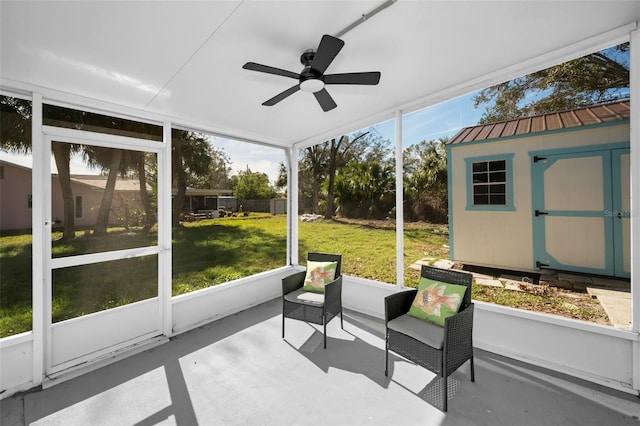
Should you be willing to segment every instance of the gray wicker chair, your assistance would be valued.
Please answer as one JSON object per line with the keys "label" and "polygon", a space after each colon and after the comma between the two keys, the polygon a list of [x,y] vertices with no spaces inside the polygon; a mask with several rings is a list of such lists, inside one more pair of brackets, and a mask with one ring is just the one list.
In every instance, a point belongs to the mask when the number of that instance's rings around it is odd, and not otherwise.
{"label": "gray wicker chair", "polygon": [[385,298],[386,345],[385,354],[385,376],[388,376],[389,350],[394,352],[437,374],[443,381],[443,411],[447,412],[447,377],[468,360],[470,361],[471,381],[475,381],[472,337],[474,305],[471,300],[472,275],[465,272],[422,266],[421,276],[438,281],[468,286],[458,313],[446,319],[444,328],[407,315],[418,289],[413,289],[396,293]]}
{"label": "gray wicker chair", "polygon": [[326,324],[340,313],[341,328],[343,328],[342,301],[341,255],[336,254],[316,253],[309,252],[308,261],[337,261],[336,278],[330,283],[325,285],[324,294],[318,293],[307,293],[302,289],[304,282],[306,271],[297,272],[282,279],[283,306],[282,327],[282,338],[285,338],[285,318],[296,319],[316,324],[323,325],[324,346],[326,350]]}

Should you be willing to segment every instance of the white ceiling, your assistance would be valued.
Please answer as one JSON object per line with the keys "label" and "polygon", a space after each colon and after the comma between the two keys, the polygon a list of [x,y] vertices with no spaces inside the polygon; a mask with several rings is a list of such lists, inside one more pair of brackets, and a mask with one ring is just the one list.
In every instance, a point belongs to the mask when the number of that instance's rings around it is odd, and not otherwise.
{"label": "white ceiling", "polygon": [[283,146],[321,140],[329,134],[352,130],[392,117],[397,108],[411,109],[495,83],[535,64],[537,59],[554,51],[571,56],[588,40],[633,29],[628,25],[640,19],[640,1],[399,1],[340,37],[347,43],[326,73],[380,71],[382,75],[379,86],[327,86],[339,107],[325,114],[310,93],[299,92],[273,107],[263,107],[261,103],[295,84],[296,80],[241,69],[248,60],[300,73],[299,55],[306,49],[317,47],[322,34],[335,34],[378,6],[384,1],[184,1],[156,2],[64,1],[1,1],[0,6],[0,75],[3,88],[44,88],[111,103],[167,117],[179,123],[229,135]]}

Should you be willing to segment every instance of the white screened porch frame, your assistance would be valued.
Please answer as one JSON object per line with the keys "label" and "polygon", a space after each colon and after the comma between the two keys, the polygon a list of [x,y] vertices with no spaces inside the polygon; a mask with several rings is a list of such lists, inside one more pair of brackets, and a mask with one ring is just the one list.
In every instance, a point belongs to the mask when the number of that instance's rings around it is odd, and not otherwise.
{"label": "white screened porch frame", "polygon": [[[171,298],[171,275],[165,273],[165,265],[170,265],[170,233],[165,226],[158,227],[158,240],[156,245],[122,250],[53,258],[51,251],[52,214],[51,205],[51,172],[50,167],[51,145],[53,141],[154,153],[159,164],[166,164],[166,141],[162,142],[42,125],[43,140],[41,144],[33,147],[33,151],[40,151],[37,156],[43,159],[39,167],[34,163],[33,171],[43,176],[34,176],[33,194],[41,206],[43,219],[40,227],[34,225],[34,232],[42,232],[44,279],[43,310],[45,374],[49,377],[85,362],[94,360],[120,349],[166,334],[166,310],[170,303],[164,303]],[[56,269],[146,256],[156,255],[158,264],[157,295],[150,299],[52,324],[52,272]],[[170,217],[170,197],[158,196],[158,223],[167,222],[166,217]],[[92,330],[111,329],[126,330],[126,333],[104,333],[110,337],[110,342],[98,342],[90,338]],[[68,345],[74,334],[83,332],[88,334],[75,345]],[[158,181],[163,182],[168,171],[164,167],[158,166]]]}
{"label": "white screened porch frame", "polygon": [[[395,117],[397,145],[401,147],[402,115],[512,78],[565,61],[626,41],[631,41],[631,70],[640,69],[640,35],[634,23],[523,63],[513,67],[444,91],[426,96],[408,105],[401,105],[385,114],[372,117],[366,122],[353,123],[350,128],[341,128],[295,144],[286,150],[289,167],[289,187],[287,251],[290,265],[298,266],[297,175],[297,158],[300,150],[338,134],[344,134]],[[54,89],[36,87],[0,80],[0,87],[8,93],[28,93],[33,103],[33,146],[43,146],[42,103],[54,103],[163,125],[163,148],[167,154],[158,166],[166,172],[158,183],[166,206],[157,226],[167,230],[158,241],[158,256],[164,256],[168,261],[160,262],[159,272],[169,284],[161,286],[165,296],[162,319],[162,334],[172,336],[173,310],[170,281],[171,273],[171,228],[170,207],[171,167],[170,154],[172,126],[194,129],[212,134],[219,134],[198,124],[185,122],[173,122],[168,118],[104,102],[59,92]],[[631,72],[631,161],[632,293],[632,328],[626,331],[558,318],[525,312],[488,304],[478,303],[480,329],[485,316],[497,315],[506,319],[512,318],[520,322],[537,321],[565,331],[573,329],[590,334],[631,342],[632,348],[632,388],[637,393],[640,388],[640,282],[637,277],[640,270],[640,256],[635,256],[636,248],[640,246],[640,231],[636,230],[640,209],[640,138],[638,109],[632,106],[640,103],[640,74]],[[45,339],[44,273],[47,269],[43,227],[34,226],[33,243],[33,328],[30,340],[22,335],[8,343],[0,341],[0,351],[29,340],[33,380],[9,388],[14,391],[25,389],[42,383],[44,379]],[[354,277],[345,277],[345,298],[351,298],[350,288],[359,289],[371,288],[370,303],[378,303],[378,296],[402,289],[403,265],[398,261],[397,268],[398,285],[384,286]],[[566,360],[537,359],[525,356],[517,350],[507,350],[501,341],[494,345],[492,337],[483,335],[477,341],[480,346],[532,363],[558,369],[569,366]],[[36,167],[48,161],[43,150],[33,150],[34,167],[33,186],[42,185],[44,181],[43,167]],[[33,199],[33,223],[44,223],[46,219],[44,199]],[[587,377],[583,371],[569,369],[574,375],[626,391],[631,389],[598,377]],[[346,300],[350,307],[375,315],[381,316],[380,308]],[[397,259],[402,259],[401,236],[398,241]],[[396,183],[397,196],[401,197],[401,178]],[[201,295],[223,291],[223,289],[206,289]],[[401,217],[396,228],[402,230]]]}

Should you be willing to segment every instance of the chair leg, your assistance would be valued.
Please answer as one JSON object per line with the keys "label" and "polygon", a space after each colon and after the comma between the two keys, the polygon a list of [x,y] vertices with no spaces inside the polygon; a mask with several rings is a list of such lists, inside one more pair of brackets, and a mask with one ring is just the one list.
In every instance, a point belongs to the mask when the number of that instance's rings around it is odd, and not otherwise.
{"label": "chair leg", "polygon": [[447,385],[448,379],[446,375],[443,378],[443,411],[446,412],[447,412],[447,402],[448,397],[447,392]]}
{"label": "chair leg", "polygon": [[343,324],[343,312],[341,307],[340,314],[340,319],[341,325],[341,329],[344,329]]}
{"label": "chair leg", "polygon": [[323,320],[324,334],[324,349],[326,349],[327,345],[327,341],[326,322],[326,317],[324,321]]}
{"label": "chair leg", "polygon": [[474,358],[475,357],[471,356],[470,361],[471,378],[471,382],[475,382],[474,365]]}
{"label": "chair leg", "polygon": [[282,337],[284,340],[285,336],[285,302],[283,297],[283,301],[282,318]]}
{"label": "chair leg", "polygon": [[385,376],[388,376],[388,345],[389,347],[388,340],[388,332],[386,333],[385,344]]}

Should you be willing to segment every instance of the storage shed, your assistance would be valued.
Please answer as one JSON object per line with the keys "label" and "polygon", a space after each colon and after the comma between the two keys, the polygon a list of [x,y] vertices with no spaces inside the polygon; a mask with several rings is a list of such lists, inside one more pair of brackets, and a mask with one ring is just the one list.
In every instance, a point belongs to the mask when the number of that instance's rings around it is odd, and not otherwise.
{"label": "storage shed", "polygon": [[620,277],[630,277],[630,109],[628,101],[624,101],[464,128],[449,141],[447,146],[449,198],[450,258],[460,263],[514,270],[541,272],[545,268]]}

